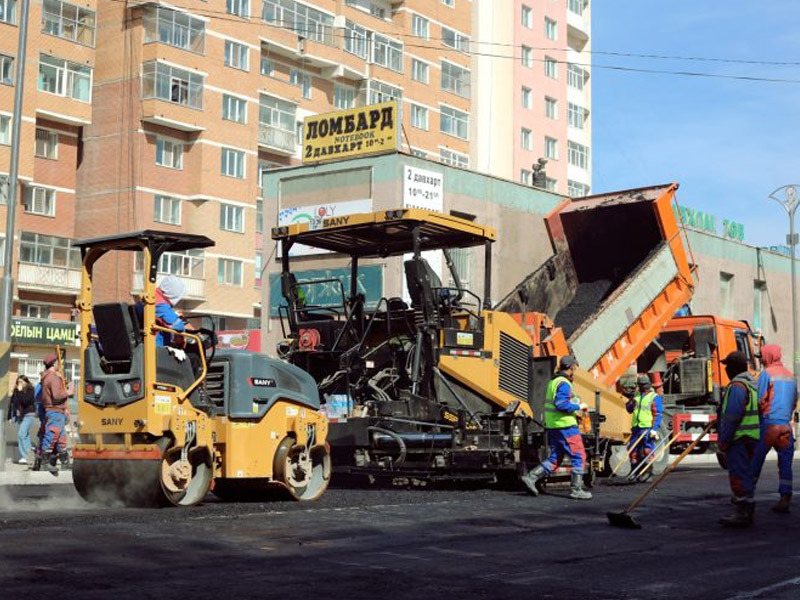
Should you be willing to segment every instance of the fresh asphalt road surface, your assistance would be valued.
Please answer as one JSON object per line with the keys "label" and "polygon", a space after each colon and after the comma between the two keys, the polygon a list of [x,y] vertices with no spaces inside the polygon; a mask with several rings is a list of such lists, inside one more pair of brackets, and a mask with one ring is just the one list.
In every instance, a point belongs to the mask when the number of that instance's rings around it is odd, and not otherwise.
{"label": "fresh asphalt road surface", "polygon": [[605,511],[621,511],[645,486],[612,486],[601,481],[594,489],[596,499],[586,502],[568,501],[565,488],[534,499],[520,490],[397,488],[330,489],[317,503],[222,503],[212,499],[194,508],[150,510],[91,507],[83,503],[69,485],[0,487],[0,589],[2,598],[148,599],[233,598],[448,599],[452,598],[683,599],[787,599],[800,597],[800,540],[797,514],[777,515],[768,511],[777,485],[776,464],[767,464],[762,481],[755,527],[749,530],[724,530],[715,520],[729,509],[726,472],[710,467],[675,472],[634,514],[644,527],[637,531],[609,527]]}

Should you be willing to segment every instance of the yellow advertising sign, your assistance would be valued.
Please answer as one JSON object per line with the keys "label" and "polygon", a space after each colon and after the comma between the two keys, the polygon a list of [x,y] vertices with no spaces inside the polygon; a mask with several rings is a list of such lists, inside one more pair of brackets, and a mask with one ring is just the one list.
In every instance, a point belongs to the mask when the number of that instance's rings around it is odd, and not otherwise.
{"label": "yellow advertising sign", "polygon": [[395,150],[398,146],[399,119],[397,102],[393,101],[358,108],[311,116],[304,118],[303,163],[311,163],[372,154]]}

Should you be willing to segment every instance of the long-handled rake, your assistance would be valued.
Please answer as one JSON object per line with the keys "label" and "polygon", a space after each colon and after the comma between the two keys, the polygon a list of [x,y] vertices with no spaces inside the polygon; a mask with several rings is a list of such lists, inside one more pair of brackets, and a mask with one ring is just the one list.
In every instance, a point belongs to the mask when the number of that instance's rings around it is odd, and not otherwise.
{"label": "long-handled rake", "polygon": [[631,512],[642,503],[647,496],[670,474],[674,469],[700,442],[716,423],[712,420],[696,439],[654,480],[652,484],[623,511],[618,513],[606,512],[610,525],[617,527],[629,529],[641,529],[641,525],[631,516]]}
{"label": "long-handled rake", "polygon": [[629,459],[632,453],[636,448],[648,431],[644,431],[628,449],[625,455],[611,472],[608,478],[613,478],[619,470],[624,463]]}
{"label": "long-handled rake", "polygon": [[647,458],[640,463],[627,477],[628,481],[633,481],[642,476],[662,457],[664,452],[668,450],[681,433],[682,432],[677,432],[671,437],[662,439]]}

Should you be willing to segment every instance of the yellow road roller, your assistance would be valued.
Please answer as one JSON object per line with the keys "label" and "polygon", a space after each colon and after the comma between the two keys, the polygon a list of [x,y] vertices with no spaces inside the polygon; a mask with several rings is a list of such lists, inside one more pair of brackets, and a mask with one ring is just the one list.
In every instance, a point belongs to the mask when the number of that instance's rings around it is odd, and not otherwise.
{"label": "yellow road roller", "polygon": [[[313,378],[301,369],[263,355],[240,350],[216,348],[214,327],[176,331],[157,318],[159,262],[164,255],[213,246],[215,242],[204,236],[149,230],[86,240],[77,243],[82,255],[82,287],[80,299],[81,381],[78,392],[78,442],[74,449],[73,481],[78,492],[86,501],[141,506],[194,505],[212,491],[227,501],[280,491],[297,500],[315,500],[327,489],[331,472],[327,419],[320,412],[320,394]],[[136,302],[93,303],[93,291],[103,284],[95,279],[116,269],[95,269],[103,257],[120,252],[141,254],[135,258],[142,267],[141,294]]]}

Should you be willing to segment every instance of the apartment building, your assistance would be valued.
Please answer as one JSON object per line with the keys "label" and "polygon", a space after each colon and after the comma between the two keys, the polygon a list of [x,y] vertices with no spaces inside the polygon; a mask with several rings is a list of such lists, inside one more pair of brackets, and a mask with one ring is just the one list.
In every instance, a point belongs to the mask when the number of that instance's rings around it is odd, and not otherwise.
{"label": "apartment building", "polygon": [[477,142],[472,147],[472,167],[479,171],[530,184],[540,159],[546,160],[544,185],[548,190],[571,196],[588,195],[591,189],[591,8],[588,0],[512,0],[500,3],[489,0],[476,0],[473,29],[476,39],[481,40],[474,57],[474,69],[481,83],[473,102],[473,132]]}

